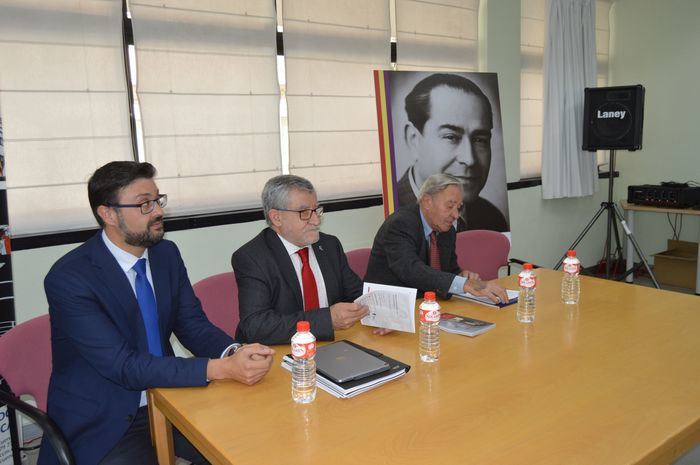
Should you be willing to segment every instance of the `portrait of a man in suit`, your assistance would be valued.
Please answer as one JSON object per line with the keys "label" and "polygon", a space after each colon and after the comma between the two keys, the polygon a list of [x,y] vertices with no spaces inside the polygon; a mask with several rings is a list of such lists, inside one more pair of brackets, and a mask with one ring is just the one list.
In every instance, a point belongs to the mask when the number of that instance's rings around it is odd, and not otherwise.
{"label": "portrait of a man in suit", "polygon": [[461,180],[463,188],[463,205],[457,223],[457,230],[488,229],[504,232],[509,231],[505,169],[502,132],[496,75],[492,73],[450,73],[394,72],[390,76],[392,119],[397,183],[395,187],[399,207],[415,204],[419,188],[430,175],[440,173],[449,174]]}

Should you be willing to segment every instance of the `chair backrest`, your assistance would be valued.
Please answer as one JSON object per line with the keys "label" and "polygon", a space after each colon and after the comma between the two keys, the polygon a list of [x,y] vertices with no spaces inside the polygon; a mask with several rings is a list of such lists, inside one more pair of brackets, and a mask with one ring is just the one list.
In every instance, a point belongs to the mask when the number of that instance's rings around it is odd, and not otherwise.
{"label": "chair backrest", "polygon": [[234,272],[224,272],[206,278],[194,284],[193,288],[196,295],[200,300],[204,311],[210,321],[229,335],[234,338],[236,330],[240,318],[239,313],[238,290]]}
{"label": "chair backrest", "polygon": [[25,395],[31,395],[35,400],[38,408],[45,412],[47,407],[47,395],[50,375],[52,367],[51,338],[50,322],[49,315],[46,314],[19,324],[0,337],[0,375],[5,379],[16,396]]}
{"label": "chair backrest", "polygon": [[369,248],[359,248],[361,249],[356,249],[346,252],[346,254],[350,268],[351,268],[363,281],[367,270],[371,249]]}
{"label": "chair backrest", "polygon": [[497,278],[499,268],[508,264],[508,257],[510,249],[510,240],[502,233],[490,230],[471,230],[457,233],[456,242],[456,252],[459,266],[463,270],[468,270],[478,273],[483,280],[489,280]]}

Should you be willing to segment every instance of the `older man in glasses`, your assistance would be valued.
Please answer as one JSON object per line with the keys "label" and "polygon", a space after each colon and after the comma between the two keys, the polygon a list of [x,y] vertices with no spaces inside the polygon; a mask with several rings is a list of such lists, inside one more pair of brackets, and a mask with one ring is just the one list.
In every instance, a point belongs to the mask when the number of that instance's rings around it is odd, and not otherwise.
{"label": "older man in glasses", "polygon": [[[109,163],[95,171],[88,183],[88,195],[93,214],[101,227],[101,232],[57,261],[44,279],[51,320],[53,366],[48,393],[48,413],[64,434],[78,464],[127,465],[136,464],[155,465],[157,461],[151,444],[145,390],[154,387],[204,386],[213,379],[233,379],[246,384],[255,384],[270,370],[274,350],[259,344],[242,346],[208,321],[190,284],[184,264],[175,244],[163,239],[166,196],[160,193],[154,180],[155,168],[149,163],[119,161]],[[208,463],[179,432],[174,431],[175,454],[197,464]],[[169,339],[172,333],[197,357],[175,358]],[[39,465],[59,463],[46,439],[39,455]]]}
{"label": "older man in glasses", "polygon": [[320,232],[320,227],[323,208],[319,206],[313,185],[306,179],[291,175],[282,175],[270,179],[263,188],[262,203],[268,227],[234,253],[231,260],[238,284],[240,319],[236,337],[244,341],[257,341],[267,344],[289,343],[299,320],[309,320],[313,334],[320,340],[333,340],[335,330],[347,329],[368,313],[367,307],[352,303],[362,292],[362,281],[349,267],[342,246],[337,238]]}

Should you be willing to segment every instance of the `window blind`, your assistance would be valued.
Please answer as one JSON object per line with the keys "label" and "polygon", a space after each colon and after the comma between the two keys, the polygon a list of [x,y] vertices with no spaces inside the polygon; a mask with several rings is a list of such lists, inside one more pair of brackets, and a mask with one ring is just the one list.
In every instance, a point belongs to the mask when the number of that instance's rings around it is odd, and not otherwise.
{"label": "window blind", "polygon": [[288,0],[283,2],[284,44],[287,75],[286,80],[289,126],[289,147],[290,173],[306,177],[312,181],[322,199],[338,198],[380,193],[381,189],[375,96],[372,70],[390,68],[390,45],[389,2],[385,0],[328,1],[324,0]]}
{"label": "window blind", "polygon": [[434,1],[410,0],[396,0],[397,54],[397,70],[431,70],[476,71],[478,64],[478,0],[438,0]]}
{"label": "window blind", "polygon": [[109,161],[133,159],[124,71],[122,31],[122,6],[119,0],[55,0],[50,2],[31,0],[5,0],[0,5],[0,106],[4,127],[9,214],[14,236],[91,227],[96,225],[87,200],[86,182],[95,169]]}
{"label": "window blind", "polygon": [[266,180],[281,172],[279,133],[279,87],[276,77],[276,50],[274,1],[252,2],[177,0],[160,1],[140,0],[130,3],[137,60],[137,91],[142,115],[145,159],[157,166],[159,189],[169,195],[169,210],[172,215],[224,211],[260,205],[260,193]]}

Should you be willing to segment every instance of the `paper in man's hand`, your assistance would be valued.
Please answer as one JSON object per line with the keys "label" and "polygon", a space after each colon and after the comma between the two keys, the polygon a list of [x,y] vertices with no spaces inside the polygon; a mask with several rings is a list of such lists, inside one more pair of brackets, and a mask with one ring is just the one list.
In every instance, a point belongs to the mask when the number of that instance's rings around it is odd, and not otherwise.
{"label": "paper in man's hand", "polygon": [[415,333],[415,313],[416,289],[370,283],[364,283],[363,294],[354,302],[369,307],[369,314],[360,321],[364,325]]}

